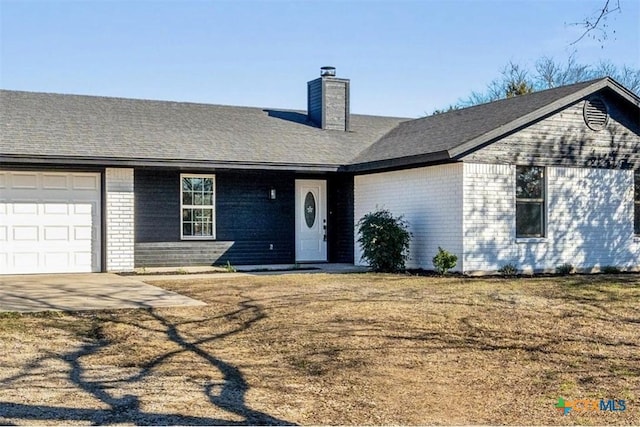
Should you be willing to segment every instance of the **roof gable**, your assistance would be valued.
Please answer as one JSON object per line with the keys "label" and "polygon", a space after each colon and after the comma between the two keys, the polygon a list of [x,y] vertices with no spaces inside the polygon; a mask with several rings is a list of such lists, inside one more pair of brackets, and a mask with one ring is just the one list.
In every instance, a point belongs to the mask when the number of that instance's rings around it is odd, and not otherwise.
{"label": "roof gable", "polygon": [[640,99],[610,78],[604,78],[542,91],[448,112],[401,123],[374,144],[368,147],[352,161],[351,170],[374,170],[422,163],[455,160],[480,147],[546,116],[605,88],[610,89],[634,108],[640,108]]}

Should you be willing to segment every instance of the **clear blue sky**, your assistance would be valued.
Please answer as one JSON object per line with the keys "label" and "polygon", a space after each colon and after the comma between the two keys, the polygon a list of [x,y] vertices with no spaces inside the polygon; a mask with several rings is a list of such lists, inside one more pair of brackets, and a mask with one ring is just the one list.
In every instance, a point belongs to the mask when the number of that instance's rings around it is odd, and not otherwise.
{"label": "clear blue sky", "polygon": [[[578,27],[567,25],[595,12],[604,0],[488,1],[329,1],[62,1],[0,0],[0,87],[10,89],[297,109],[306,109],[306,82],[318,76],[320,65],[335,65],[339,77],[351,78],[351,110],[355,113],[416,117],[456,102],[474,90],[481,92],[509,60],[530,66],[543,55],[565,60],[574,49],[570,44],[582,33]],[[609,18],[610,34],[604,45],[586,38],[577,45],[576,59],[584,64],[605,60],[640,68],[640,0],[621,0],[622,12]]]}

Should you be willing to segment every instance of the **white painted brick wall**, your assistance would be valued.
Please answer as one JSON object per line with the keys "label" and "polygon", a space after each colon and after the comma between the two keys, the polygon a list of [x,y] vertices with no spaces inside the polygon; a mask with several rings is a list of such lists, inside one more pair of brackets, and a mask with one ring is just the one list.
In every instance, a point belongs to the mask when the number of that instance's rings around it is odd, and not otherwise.
{"label": "white painted brick wall", "polygon": [[[433,269],[432,259],[439,246],[457,255],[461,261],[462,249],[462,192],[463,164],[452,164],[381,173],[357,176],[354,181],[355,215],[356,222],[367,213],[374,211],[378,207],[388,209],[396,216],[403,215],[410,225],[410,230],[413,234],[410,249],[410,259],[406,266],[410,268]],[[357,228],[356,231],[355,256],[356,264],[361,263],[361,249],[357,242]],[[459,260],[456,270],[460,271],[462,267]]]}
{"label": "white painted brick wall", "polygon": [[548,168],[548,175],[548,233],[550,262],[555,264],[547,266],[554,269],[557,264],[567,262],[584,269],[597,270],[603,266],[612,265],[634,270],[640,263],[639,247],[633,233],[633,171],[625,170],[562,168]]}
{"label": "white painted brick wall", "polygon": [[132,271],[134,267],[134,170],[130,168],[107,168],[105,174],[106,188],[106,255],[107,271],[117,272],[122,271]]}
{"label": "white painted brick wall", "polygon": [[515,242],[515,165],[500,165],[464,163],[464,202],[463,206],[464,220],[463,225],[464,247],[463,265],[465,272],[484,271],[493,271],[510,262],[518,266]]}
{"label": "white painted brick wall", "polygon": [[534,241],[517,240],[515,236],[515,166],[464,163],[464,252],[463,263],[465,272],[494,271],[507,263],[512,263],[524,271],[554,271],[557,266],[566,263],[587,271],[597,271],[603,266],[614,265],[629,269],[637,269],[640,262],[640,244],[633,235],[633,172],[621,170],[547,167],[547,233],[545,238]]}

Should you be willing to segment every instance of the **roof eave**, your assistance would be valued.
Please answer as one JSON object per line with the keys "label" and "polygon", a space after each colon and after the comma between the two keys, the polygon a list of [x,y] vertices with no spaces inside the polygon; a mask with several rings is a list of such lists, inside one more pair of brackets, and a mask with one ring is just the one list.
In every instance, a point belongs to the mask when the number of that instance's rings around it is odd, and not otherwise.
{"label": "roof eave", "polygon": [[408,167],[414,167],[417,165],[423,165],[448,162],[452,160],[449,152],[445,150],[441,151],[417,155],[409,156],[352,164],[346,166],[340,169],[341,171],[358,173],[361,172],[368,172],[385,170],[400,169]]}
{"label": "roof eave", "polygon": [[40,165],[60,165],[106,167],[149,167],[191,169],[207,169],[211,170],[220,169],[253,170],[272,170],[314,172],[337,172],[341,165],[321,164],[308,164],[265,162],[242,162],[232,161],[175,159],[177,160],[133,158],[129,159],[102,157],[66,156],[40,156],[24,155],[0,154],[0,163],[19,165],[35,164]]}

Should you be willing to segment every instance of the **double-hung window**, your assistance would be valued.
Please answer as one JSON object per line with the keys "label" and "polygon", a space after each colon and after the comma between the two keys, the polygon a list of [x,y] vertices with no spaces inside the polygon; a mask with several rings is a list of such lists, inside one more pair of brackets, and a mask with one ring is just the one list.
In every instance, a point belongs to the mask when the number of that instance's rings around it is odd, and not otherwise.
{"label": "double-hung window", "polygon": [[640,235],[640,170],[635,170],[634,173],[634,232],[636,235]]}
{"label": "double-hung window", "polygon": [[545,233],[545,170],[543,167],[531,166],[516,166],[516,238],[537,238],[544,237]]}
{"label": "double-hung window", "polygon": [[184,239],[215,239],[215,175],[201,175],[181,174],[181,237]]}

